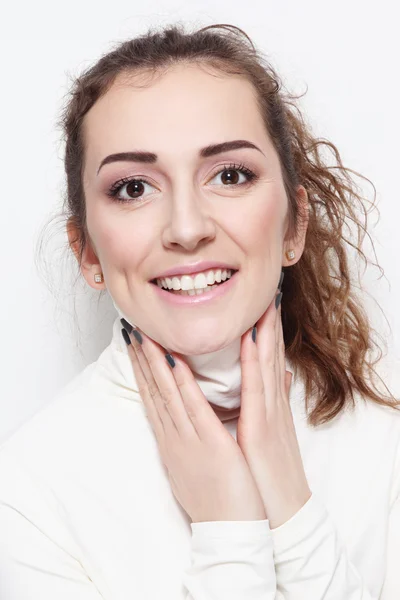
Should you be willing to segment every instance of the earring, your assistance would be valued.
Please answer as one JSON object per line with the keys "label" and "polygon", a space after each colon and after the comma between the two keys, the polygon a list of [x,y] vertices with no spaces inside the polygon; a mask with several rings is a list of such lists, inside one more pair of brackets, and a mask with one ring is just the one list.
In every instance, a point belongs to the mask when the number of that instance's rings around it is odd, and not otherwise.
{"label": "earring", "polygon": [[293,260],[295,257],[295,251],[291,249],[286,251],[286,256],[288,260]]}
{"label": "earring", "polygon": [[94,275],[94,281],[97,283],[102,283],[103,281],[103,275],[102,273],[98,273]]}

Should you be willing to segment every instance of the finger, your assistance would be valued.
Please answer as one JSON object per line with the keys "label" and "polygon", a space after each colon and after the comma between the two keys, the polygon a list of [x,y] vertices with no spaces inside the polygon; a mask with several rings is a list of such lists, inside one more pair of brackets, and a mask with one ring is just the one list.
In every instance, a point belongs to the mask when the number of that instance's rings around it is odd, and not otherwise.
{"label": "finger", "polygon": [[225,436],[226,431],[222,423],[214,412],[194,377],[190,367],[181,359],[173,355],[177,365],[172,370],[177,386],[180,392],[180,397],[187,414],[199,438],[207,442],[215,442],[219,431]]}
{"label": "finger", "polygon": [[165,434],[170,435],[175,431],[176,433],[176,427],[167,406],[169,399],[165,400],[162,395],[156,380],[151,366],[144,350],[145,341],[145,336],[142,335],[143,342],[140,344],[131,332],[130,337],[146,381],[147,392],[150,397],[162,424]]}
{"label": "finger", "polygon": [[279,369],[281,378],[280,381],[281,391],[283,395],[284,393],[286,399],[289,400],[290,389],[291,385],[292,377],[292,373],[286,370],[286,359],[284,338],[283,333],[282,314],[281,303],[278,310],[278,334],[279,362],[280,366]]}
{"label": "finger", "polygon": [[154,404],[154,402],[149,392],[146,379],[138,358],[134,345],[132,344],[127,345],[128,353],[132,363],[135,377],[138,387],[139,394],[143,402],[148,418],[156,436],[157,440],[161,440],[161,436],[164,432],[164,428],[158,412]]}
{"label": "finger", "polygon": [[225,430],[209,404],[193,375],[188,365],[174,354],[175,367],[171,369],[165,358],[165,351],[153,340],[143,334],[143,348],[150,368],[153,374],[161,396],[179,435],[183,437],[193,436],[195,432],[200,439],[215,439],[215,427]]}
{"label": "finger", "polygon": [[276,369],[276,320],[275,295],[270,305],[257,324],[257,344],[261,373],[263,380],[265,393],[264,394],[266,405],[266,413],[268,417],[268,407],[272,408],[275,402],[277,392]]}
{"label": "finger", "polygon": [[285,374],[286,370],[285,359],[285,350],[284,345],[282,324],[281,309],[281,302],[277,310],[276,319],[276,366],[277,388],[277,398],[281,399],[281,398],[285,396],[285,392],[286,388],[285,383]]}
{"label": "finger", "polygon": [[266,413],[265,399],[264,395],[265,391],[263,378],[261,372],[261,368],[257,344],[252,340],[252,328],[242,336],[240,355],[241,363],[241,403],[240,418],[242,422],[247,424],[259,422],[259,419],[265,419]]}
{"label": "finger", "polygon": [[[173,426],[180,436],[194,435],[195,431],[191,416],[188,412],[181,390],[175,378],[175,374],[179,372],[178,378],[182,378],[181,372],[182,365],[178,358],[174,357],[175,363],[175,367],[171,369],[165,358],[165,352],[155,341],[142,334],[143,339],[143,343],[140,347],[143,353],[143,357],[147,363],[145,367],[157,388],[155,394],[155,402],[156,406],[162,413],[161,417],[167,429],[173,425]],[[162,418],[166,411],[168,417]]]}

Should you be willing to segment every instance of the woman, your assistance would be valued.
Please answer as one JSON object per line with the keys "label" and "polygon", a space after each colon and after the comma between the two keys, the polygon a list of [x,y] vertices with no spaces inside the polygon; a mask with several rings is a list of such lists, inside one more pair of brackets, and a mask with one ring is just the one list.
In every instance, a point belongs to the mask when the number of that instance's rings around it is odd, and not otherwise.
{"label": "woman", "polygon": [[[367,380],[373,373],[371,329],[351,281],[342,226],[348,217],[362,231],[355,204],[364,208],[333,144],[314,139],[290,97],[284,95],[277,75],[236,27],[219,25],[186,34],[179,25],[122,43],[77,79],[62,119],[66,136],[67,228],[69,243],[86,282],[95,290],[108,290],[118,312],[110,345],[48,405],[3,444],[0,451],[0,576],[4,599],[173,599],[395,600],[400,595],[400,576],[396,560],[400,553],[400,420],[397,403]],[[338,163],[336,171],[325,165],[319,150],[325,146],[334,149]]]}

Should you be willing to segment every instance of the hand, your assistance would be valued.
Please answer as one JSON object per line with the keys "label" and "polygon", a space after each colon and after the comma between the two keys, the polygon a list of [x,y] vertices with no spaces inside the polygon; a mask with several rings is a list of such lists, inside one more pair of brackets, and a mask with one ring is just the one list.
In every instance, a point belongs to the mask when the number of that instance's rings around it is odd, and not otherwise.
{"label": "hand", "polygon": [[237,425],[237,441],[246,459],[261,494],[271,530],[283,524],[297,512],[311,496],[301,457],[289,400],[292,373],[285,370],[285,354],[280,307],[275,309],[275,296],[272,302],[257,324],[256,344],[252,339],[250,329],[242,336],[241,351],[242,384],[241,399],[241,409]]}
{"label": "hand", "polygon": [[140,332],[143,343],[139,344],[132,333],[129,337],[131,343],[128,348],[140,394],[157,441],[161,459],[166,468],[173,493],[193,522],[214,521],[263,520],[266,516],[260,495],[245,459],[236,442],[215,414],[194,378],[188,365],[174,353],[175,367],[171,368],[165,357],[165,352],[160,345]]}

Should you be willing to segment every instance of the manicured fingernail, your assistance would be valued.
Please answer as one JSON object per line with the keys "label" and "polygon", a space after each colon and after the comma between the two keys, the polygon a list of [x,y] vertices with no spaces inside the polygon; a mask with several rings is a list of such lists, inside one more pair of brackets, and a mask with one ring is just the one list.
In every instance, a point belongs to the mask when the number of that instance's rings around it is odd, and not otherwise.
{"label": "manicured fingernail", "polygon": [[252,330],[252,338],[253,342],[256,342],[256,339],[257,329],[255,325]]}
{"label": "manicured fingernail", "polygon": [[279,306],[282,298],[283,294],[281,291],[276,297],[275,302],[276,309],[278,309]]}
{"label": "manicured fingernail", "polygon": [[133,334],[135,338],[141,345],[143,342],[143,341],[142,337],[140,333],[137,329],[133,329],[132,332],[132,336]]}
{"label": "manicured fingernail", "polygon": [[279,292],[281,289],[282,284],[283,282],[284,276],[284,272],[282,269],[280,280],[278,286]]}
{"label": "manicured fingernail", "polygon": [[128,334],[130,334],[133,328],[131,324],[123,318],[121,318],[120,321],[123,327],[127,330]]}
{"label": "manicured fingernail", "polygon": [[175,362],[172,356],[169,353],[165,355],[165,357],[167,361],[173,369],[175,366]]}
{"label": "manicured fingernail", "polygon": [[131,341],[128,333],[125,328],[122,328],[121,331],[123,337],[127,345],[130,345],[131,343]]}

